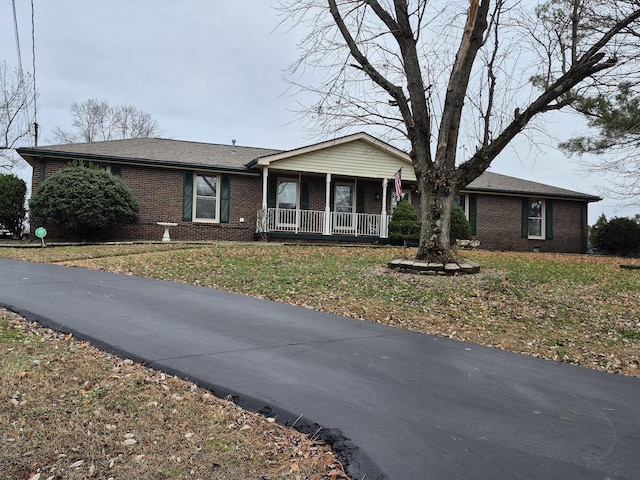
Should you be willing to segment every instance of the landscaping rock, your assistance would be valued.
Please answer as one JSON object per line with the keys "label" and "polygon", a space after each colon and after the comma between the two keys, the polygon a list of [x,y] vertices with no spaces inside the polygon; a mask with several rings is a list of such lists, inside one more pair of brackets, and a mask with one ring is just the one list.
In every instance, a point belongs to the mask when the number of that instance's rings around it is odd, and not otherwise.
{"label": "landscaping rock", "polygon": [[409,259],[396,259],[388,262],[388,268],[405,272],[424,274],[438,274],[436,273],[451,275],[480,273],[480,265],[470,260],[462,260],[458,262],[450,262],[446,264],[438,263],[430,263]]}

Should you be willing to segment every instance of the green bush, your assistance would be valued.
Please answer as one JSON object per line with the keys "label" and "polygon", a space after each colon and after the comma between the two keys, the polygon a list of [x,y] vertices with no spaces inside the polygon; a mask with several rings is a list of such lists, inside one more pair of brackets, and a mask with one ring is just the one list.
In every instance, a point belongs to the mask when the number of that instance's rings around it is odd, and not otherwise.
{"label": "green bush", "polygon": [[615,255],[628,256],[635,254],[640,254],[640,224],[633,220],[628,218],[623,218],[615,217],[607,223],[599,228],[597,247],[603,252]]}
{"label": "green bush", "polygon": [[471,239],[471,226],[465,215],[464,211],[456,204],[454,204],[451,212],[450,235],[450,241],[453,246],[456,240],[466,240]]}
{"label": "green bush", "polygon": [[396,207],[393,213],[392,218],[388,226],[390,243],[396,245],[403,244],[405,241],[410,242],[415,242],[419,241],[420,235],[420,226],[415,208],[406,200],[402,200]]}
{"label": "green bush", "polygon": [[602,248],[600,245],[600,232],[603,226],[605,226],[608,222],[606,217],[603,212],[598,218],[594,225],[590,227],[589,232],[589,239],[592,247],[598,249]]}
{"label": "green bush", "polygon": [[80,238],[101,238],[111,227],[134,223],[138,220],[139,210],[134,194],[122,179],[99,169],[73,165],[56,173],[44,182],[29,202],[33,222],[58,226],[73,237]]}
{"label": "green bush", "polygon": [[25,202],[27,187],[25,182],[14,174],[0,174],[0,224],[12,233],[16,237],[20,237],[22,233],[24,221],[26,215]]}
{"label": "green bush", "polygon": [[[397,206],[393,213],[392,219],[389,224],[389,239],[391,244],[400,245],[406,241],[412,243],[418,242],[420,238],[420,224],[414,207],[406,200],[402,200]],[[451,212],[450,229],[450,241],[453,246],[456,239],[471,239],[471,227],[463,211],[459,206],[454,204]]]}

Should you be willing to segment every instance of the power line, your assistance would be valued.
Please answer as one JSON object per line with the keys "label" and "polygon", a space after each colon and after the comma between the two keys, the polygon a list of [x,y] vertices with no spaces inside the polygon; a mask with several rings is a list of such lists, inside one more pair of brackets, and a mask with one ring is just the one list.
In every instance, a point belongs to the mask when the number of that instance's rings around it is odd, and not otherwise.
{"label": "power line", "polygon": [[12,0],[13,13],[14,27],[16,44],[18,64],[19,69],[20,81],[21,83],[23,80],[23,71],[21,53],[19,37],[19,31],[18,27],[17,16],[16,5],[15,0]]}
{"label": "power line", "polygon": [[[39,125],[37,122],[37,96],[36,73],[36,59],[35,36],[35,21],[34,0],[31,0],[31,23],[32,29],[31,33],[32,39],[32,61],[33,73],[32,71],[33,79],[33,94],[34,116],[34,146],[38,147],[38,133]],[[15,12],[15,0],[14,0],[14,14]]]}

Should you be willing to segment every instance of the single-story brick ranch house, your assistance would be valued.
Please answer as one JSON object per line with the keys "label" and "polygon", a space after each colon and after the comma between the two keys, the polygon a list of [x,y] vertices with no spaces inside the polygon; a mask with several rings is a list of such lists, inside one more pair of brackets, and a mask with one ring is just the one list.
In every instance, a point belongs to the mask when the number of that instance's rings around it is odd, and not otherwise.
{"label": "single-story brick ranch house", "polygon": [[[24,148],[16,150],[33,168],[32,188],[34,192],[42,182],[73,160],[91,162],[122,178],[133,190],[140,207],[140,223],[114,229],[112,240],[159,240],[164,230],[157,222],[172,222],[171,237],[175,240],[250,240],[262,238],[297,241],[386,242],[387,226],[396,202],[393,175],[401,168],[403,193],[419,209],[419,201],[415,176],[409,156],[404,152],[364,132],[287,151],[226,145],[153,138],[145,138]],[[481,242],[483,248],[522,251],[587,252],[587,210],[589,202],[598,201],[599,197],[487,172],[459,192],[458,200],[472,226],[473,237]]]}

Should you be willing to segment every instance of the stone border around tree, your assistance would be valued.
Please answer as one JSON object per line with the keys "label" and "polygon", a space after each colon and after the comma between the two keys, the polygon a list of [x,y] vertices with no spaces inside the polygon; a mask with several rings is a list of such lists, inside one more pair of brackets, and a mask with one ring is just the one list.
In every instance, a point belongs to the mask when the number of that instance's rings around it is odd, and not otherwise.
{"label": "stone border around tree", "polygon": [[407,273],[434,275],[449,275],[474,274],[480,272],[480,265],[473,261],[464,259],[456,262],[450,262],[445,264],[439,263],[428,263],[413,259],[395,259],[387,263],[388,268],[402,272]]}

